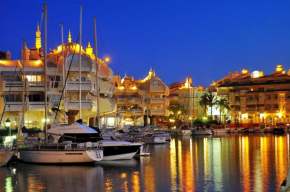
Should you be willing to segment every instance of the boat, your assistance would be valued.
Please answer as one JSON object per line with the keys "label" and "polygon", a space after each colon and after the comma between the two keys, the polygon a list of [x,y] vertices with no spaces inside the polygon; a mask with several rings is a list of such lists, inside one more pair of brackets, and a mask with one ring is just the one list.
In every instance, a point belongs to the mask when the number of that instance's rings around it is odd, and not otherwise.
{"label": "boat", "polygon": [[8,165],[7,164],[10,160],[15,154],[14,150],[13,150],[10,148],[3,145],[4,146],[0,146],[0,167],[4,166]]}
{"label": "boat", "polygon": [[193,129],[191,134],[192,136],[197,135],[212,135],[213,133],[209,128],[208,130],[206,126],[202,126],[204,127],[196,127]]}
{"label": "boat", "polygon": [[167,141],[170,141],[171,139],[171,134],[169,133],[167,133],[163,131],[156,130],[152,132],[154,133],[153,134],[154,136],[165,137],[166,142]]}
{"label": "boat", "polygon": [[91,142],[81,143],[77,143],[67,142],[60,144],[44,144],[40,143],[36,144],[30,144],[18,145],[18,150],[20,154],[21,159],[25,162],[34,163],[44,163],[48,164],[55,163],[65,164],[70,163],[92,163],[100,161],[103,159],[103,152],[100,145],[95,147]]}
{"label": "boat", "polygon": [[149,147],[149,145],[146,146],[148,147],[144,148],[143,144],[142,147],[140,151],[140,156],[150,156]]}
{"label": "boat", "polygon": [[138,142],[134,142],[122,141],[115,139],[115,137],[111,136],[111,139],[103,139],[100,132],[84,124],[80,119],[71,125],[61,126],[54,127],[48,130],[49,139],[54,143],[58,144],[62,143],[66,141],[71,141],[76,143],[87,142],[92,142],[96,147],[99,143],[102,145],[104,157],[103,156],[103,161],[112,160],[125,160],[132,159],[135,154],[139,151],[142,144]]}
{"label": "boat", "polygon": [[[83,141],[80,143],[72,143],[72,141],[66,141],[61,143],[49,142],[49,138],[47,128],[47,121],[45,121],[45,132],[44,130],[45,137],[44,144],[40,139],[38,143],[33,143],[29,142],[25,143],[18,143],[17,149],[20,154],[20,158],[25,162],[34,163],[49,163],[47,164],[56,163],[90,163],[103,160],[103,153],[102,149],[99,144],[96,145],[89,141]],[[45,98],[47,98],[47,70],[46,72],[47,64],[47,46],[46,42],[47,32],[47,5],[45,2],[44,7],[44,11],[45,29],[44,27],[45,34],[44,61],[45,91],[44,89],[45,94]],[[45,119],[47,119],[47,111],[48,113],[47,104],[47,100],[45,100]],[[82,12],[82,4],[80,7]],[[26,46],[24,40],[24,48]]]}

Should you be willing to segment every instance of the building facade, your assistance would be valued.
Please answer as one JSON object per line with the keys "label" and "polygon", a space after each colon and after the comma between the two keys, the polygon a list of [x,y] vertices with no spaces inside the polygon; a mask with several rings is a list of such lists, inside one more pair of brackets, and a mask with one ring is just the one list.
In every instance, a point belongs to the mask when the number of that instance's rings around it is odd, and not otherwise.
{"label": "building facade", "polygon": [[[192,83],[192,79],[191,77],[187,77],[185,81],[180,83],[178,82],[173,83],[169,85],[170,89],[170,94],[168,98],[169,98],[170,102],[170,106],[179,106],[181,110],[176,113],[180,113],[180,117],[182,121],[188,122],[192,120],[196,119],[202,116],[207,112],[205,111],[204,111],[203,107],[199,105],[199,101],[201,100],[201,96],[209,91],[208,90],[208,89],[200,85],[198,87],[194,87]],[[171,113],[175,113],[172,110]]]}
{"label": "building facade", "polygon": [[232,123],[268,123],[274,125],[278,123],[289,123],[290,107],[290,71],[286,72],[281,65],[277,65],[275,71],[269,75],[264,75],[262,71],[255,71],[251,73],[246,69],[243,69],[241,73],[236,72],[232,73],[218,81],[211,83],[210,90],[217,93],[217,95],[228,97],[230,101],[231,109],[231,115]]}
{"label": "building facade", "polygon": [[[93,49],[89,43],[86,49],[80,48],[80,45],[72,42],[71,34],[69,32],[68,42],[59,46],[50,53],[47,54],[47,80],[44,76],[44,60],[41,43],[39,26],[36,32],[36,38],[35,47],[27,48],[26,46],[22,51],[22,60],[11,60],[11,54],[7,52],[6,60],[0,60],[0,92],[1,96],[0,105],[0,109],[3,114],[1,126],[8,117],[12,122],[12,127],[18,127],[24,125],[28,128],[35,127],[42,129],[45,121],[44,117],[45,103],[45,81],[47,81],[47,98],[50,117],[54,118],[52,113],[51,108],[58,107],[62,114],[67,114],[61,117],[57,117],[58,121],[72,123],[80,117],[78,115],[81,108],[81,117],[85,123],[93,125],[97,114],[96,91],[96,58],[93,53]],[[116,111],[116,102],[110,97],[114,94],[115,87],[112,82],[113,76],[113,71],[109,68],[105,62],[98,58],[100,91],[100,114],[106,114]],[[81,50],[81,77],[79,76],[79,54]],[[79,90],[81,90],[81,98],[79,95]],[[81,101],[81,106],[79,106],[79,98]],[[79,85],[79,77],[82,81]],[[21,121],[24,115],[24,122]]]}
{"label": "building facade", "polygon": [[[155,126],[158,122],[160,117],[165,117],[169,115],[168,107],[169,105],[169,100],[166,98],[169,94],[169,89],[155,74],[155,72],[150,69],[149,74],[145,79],[139,80],[134,80],[134,77],[127,77],[127,74],[123,79],[119,76],[114,76],[114,81],[116,88],[116,90],[113,97],[115,98],[117,105],[117,112],[123,116],[124,121],[124,125],[147,125],[148,123]],[[148,120],[149,117],[150,123]]]}

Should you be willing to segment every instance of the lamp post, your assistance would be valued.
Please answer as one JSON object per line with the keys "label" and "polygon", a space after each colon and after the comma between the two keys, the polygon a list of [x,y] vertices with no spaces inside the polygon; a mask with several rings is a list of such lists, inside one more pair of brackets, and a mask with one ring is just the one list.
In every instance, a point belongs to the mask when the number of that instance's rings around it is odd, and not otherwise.
{"label": "lamp post", "polygon": [[7,118],[6,122],[5,120],[5,125],[9,130],[9,136],[11,136],[11,122],[9,118]]}

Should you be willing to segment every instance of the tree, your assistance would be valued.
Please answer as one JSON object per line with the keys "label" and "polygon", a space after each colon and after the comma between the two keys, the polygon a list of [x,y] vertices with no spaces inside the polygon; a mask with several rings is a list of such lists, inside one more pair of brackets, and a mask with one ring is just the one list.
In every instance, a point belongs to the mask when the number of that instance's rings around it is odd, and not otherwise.
{"label": "tree", "polygon": [[215,94],[211,93],[205,93],[205,94],[201,96],[201,100],[199,102],[200,106],[204,107],[205,111],[206,114],[206,109],[208,105],[211,109],[211,118],[212,116],[212,109],[215,104],[216,100],[216,98]]}
{"label": "tree", "polygon": [[222,98],[220,99],[215,101],[215,105],[218,110],[219,108],[220,114],[220,123],[222,120],[222,113],[223,113],[225,109],[229,111],[230,109],[230,105],[228,100],[224,98]]}
{"label": "tree", "polygon": [[6,60],[6,53],[2,51],[0,51],[0,59],[2,60]]}
{"label": "tree", "polygon": [[201,101],[200,99],[199,104],[203,109],[204,113],[207,114],[207,108],[208,102],[206,94],[203,94],[201,97]]}

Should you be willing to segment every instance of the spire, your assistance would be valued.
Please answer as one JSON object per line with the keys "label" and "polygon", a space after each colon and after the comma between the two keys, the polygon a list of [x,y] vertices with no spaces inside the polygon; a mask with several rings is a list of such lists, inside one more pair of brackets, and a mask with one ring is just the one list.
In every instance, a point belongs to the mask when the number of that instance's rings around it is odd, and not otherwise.
{"label": "spire", "polygon": [[71,36],[71,33],[69,29],[68,41],[70,44],[72,40]]}
{"label": "spire", "polygon": [[41,32],[39,26],[39,24],[37,24],[36,37],[35,43],[35,47],[39,50],[40,49],[42,45],[41,44]]}
{"label": "spire", "polygon": [[90,44],[90,42],[89,42],[87,47],[86,48],[86,53],[90,55],[93,54],[93,49]]}
{"label": "spire", "polygon": [[125,70],[125,76],[123,77],[127,77],[127,74]]}

